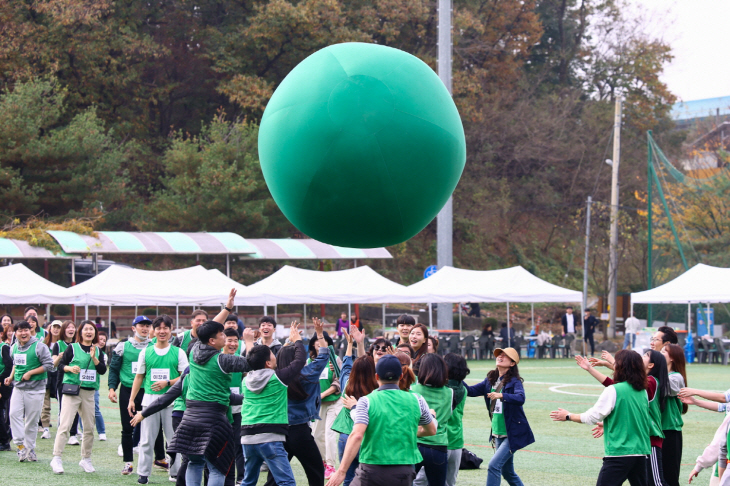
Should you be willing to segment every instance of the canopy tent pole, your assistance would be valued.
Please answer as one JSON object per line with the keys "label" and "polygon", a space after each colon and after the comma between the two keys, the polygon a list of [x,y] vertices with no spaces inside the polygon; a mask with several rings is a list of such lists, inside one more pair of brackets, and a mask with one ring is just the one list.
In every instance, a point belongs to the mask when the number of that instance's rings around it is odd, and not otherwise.
{"label": "canopy tent pole", "polygon": [[276,303],[274,306],[274,320],[277,320],[278,316],[278,306]]}
{"label": "canopy tent pole", "polygon": [[509,302],[506,303],[507,317],[507,335],[508,339],[507,343],[507,347],[511,347],[511,343],[510,322],[510,306]]}
{"label": "canopy tent pole", "polygon": [[459,327],[460,335],[462,332],[462,318],[461,303],[458,303],[457,306],[458,306],[458,310],[457,310],[459,318]]}
{"label": "canopy tent pole", "polygon": [[228,254],[226,254],[226,275],[229,279],[230,277],[230,255]]}
{"label": "canopy tent pole", "polygon": [[47,325],[50,321],[51,323],[51,306],[50,304],[46,304],[46,323]]}
{"label": "canopy tent pole", "polygon": [[264,305],[263,308],[263,315],[266,316],[267,314],[268,308],[267,310],[267,305]]}
{"label": "canopy tent pole", "polygon": [[348,303],[348,311],[347,315],[348,321],[351,319],[351,305],[352,304]]}
{"label": "canopy tent pole", "polygon": [[582,351],[583,349],[582,355],[586,357],[586,342],[584,337],[585,335],[585,323],[584,316],[585,312],[582,301],[580,306],[581,310],[581,316],[580,320],[581,324],[581,330],[580,337],[582,341]]}
{"label": "canopy tent pole", "polygon": [[89,319],[88,310],[88,304],[86,304],[85,307],[85,320],[88,320]]}
{"label": "canopy tent pole", "polygon": [[304,333],[305,337],[307,334],[306,332],[307,328],[307,319],[306,304],[303,304],[303,315]]}
{"label": "canopy tent pole", "polygon": [[385,337],[386,327],[386,304],[383,303],[382,306],[382,317],[383,333],[383,337]]}
{"label": "canopy tent pole", "polygon": [[180,305],[176,304],[176,331],[180,330],[179,329],[179,306]]}
{"label": "canopy tent pole", "polygon": [[109,305],[109,319],[107,323],[108,331],[108,338],[111,338],[111,329],[112,311],[112,307],[113,306]]}
{"label": "canopy tent pole", "polygon": [[432,319],[432,304],[430,303],[428,304],[429,318],[429,329],[432,330],[433,330]]}
{"label": "canopy tent pole", "polygon": [[687,313],[687,326],[688,334],[691,334],[691,303],[688,302]]}
{"label": "canopy tent pole", "polygon": [[71,286],[75,286],[76,285],[75,270],[75,260],[73,257],[71,260]]}
{"label": "canopy tent pole", "polygon": [[534,303],[531,303],[531,334],[534,330],[535,332],[535,328],[534,309]]}
{"label": "canopy tent pole", "polygon": [[[714,331],[713,334],[710,334],[710,303],[708,302],[706,306],[706,313],[707,331],[711,338],[714,338]],[[713,326],[713,332],[714,330],[714,324]]]}

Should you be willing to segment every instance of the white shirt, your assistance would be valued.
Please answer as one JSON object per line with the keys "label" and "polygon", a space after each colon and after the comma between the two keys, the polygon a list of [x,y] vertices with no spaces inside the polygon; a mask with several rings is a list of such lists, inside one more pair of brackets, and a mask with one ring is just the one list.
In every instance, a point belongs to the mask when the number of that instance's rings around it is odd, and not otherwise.
{"label": "white shirt", "polygon": [[574,318],[573,314],[566,314],[567,330],[568,333],[574,333],[575,331]]}
{"label": "white shirt", "polygon": [[633,334],[637,333],[640,329],[641,324],[639,320],[633,316],[627,318],[624,324],[625,326],[625,334]]}
{"label": "white shirt", "polygon": [[[178,349],[178,364],[177,371],[182,374],[182,373],[189,365],[187,356],[182,349]],[[137,369],[137,374],[146,374],[145,361],[145,351],[141,351],[139,355]],[[170,349],[171,345],[168,344],[168,346],[164,348],[159,348],[153,344],[152,347],[158,356],[164,356]],[[145,394],[142,401],[142,405],[146,406],[152,403],[156,398],[158,397],[152,394]]]}

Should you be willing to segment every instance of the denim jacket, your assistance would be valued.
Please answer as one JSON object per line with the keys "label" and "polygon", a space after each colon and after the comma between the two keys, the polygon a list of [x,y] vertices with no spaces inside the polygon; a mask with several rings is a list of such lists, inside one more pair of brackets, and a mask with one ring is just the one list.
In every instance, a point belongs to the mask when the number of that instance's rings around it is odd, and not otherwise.
{"label": "denim jacket", "polygon": [[[510,450],[512,453],[535,442],[535,440],[523,410],[523,405],[525,401],[525,394],[523,385],[521,381],[517,379],[513,379],[504,385],[501,393],[503,396],[502,401],[503,411],[509,444]],[[490,400],[487,395],[491,392],[491,385],[487,378],[481,383],[471,386],[464,383],[469,397],[473,397],[484,396],[487,408],[490,409]],[[491,430],[490,432],[490,442],[492,439]]]}
{"label": "denim jacket", "polygon": [[329,351],[327,347],[320,347],[318,357],[302,369],[299,380],[308,396],[305,400],[294,401],[290,399],[288,402],[288,411],[289,425],[297,425],[311,422],[311,421],[320,419],[319,413],[321,402],[321,395],[319,378],[324,369],[329,363]]}

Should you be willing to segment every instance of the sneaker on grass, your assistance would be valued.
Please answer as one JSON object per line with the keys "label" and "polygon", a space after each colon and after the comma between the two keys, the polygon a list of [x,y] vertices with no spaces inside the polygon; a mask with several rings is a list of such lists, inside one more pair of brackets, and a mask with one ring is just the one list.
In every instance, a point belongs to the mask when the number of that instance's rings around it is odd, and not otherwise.
{"label": "sneaker on grass", "polygon": [[162,459],[164,460],[155,460],[154,462],[154,466],[160,469],[167,470],[169,470],[169,464],[166,460]]}
{"label": "sneaker on grass", "polygon": [[83,458],[79,463],[79,464],[86,473],[91,473],[95,472],[95,468],[93,466],[90,458]]}
{"label": "sneaker on grass", "polygon": [[107,439],[106,435],[104,432],[103,434],[99,434],[99,440],[102,441],[106,441]]}
{"label": "sneaker on grass", "polygon": [[62,464],[62,460],[60,456],[54,456],[50,464],[54,474],[63,474],[64,472],[63,466]]}
{"label": "sneaker on grass", "polygon": [[44,428],[43,431],[43,435],[42,433],[41,439],[49,439],[51,438],[51,434],[49,428]]}
{"label": "sneaker on grass", "polygon": [[17,453],[19,462],[26,462],[26,461],[28,457],[29,450],[27,448],[23,447],[24,448],[19,448]]}
{"label": "sneaker on grass", "polygon": [[128,475],[132,473],[133,471],[133,463],[129,462],[126,462],[124,466],[121,473],[123,475]]}
{"label": "sneaker on grass", "polygon": [[80,443],[77,437],[78,436],[71,435],[68,440],[67,443],[69,445],[80,445]]}

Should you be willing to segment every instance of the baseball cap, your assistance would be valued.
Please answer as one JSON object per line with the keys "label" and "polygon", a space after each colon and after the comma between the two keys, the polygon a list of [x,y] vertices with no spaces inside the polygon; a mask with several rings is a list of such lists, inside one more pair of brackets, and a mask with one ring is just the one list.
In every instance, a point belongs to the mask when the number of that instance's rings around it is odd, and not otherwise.
{"label": "baseball cap", "polygon": [[135,326],[140,323],[150,324],[151,326],[152,322],[148,317],[144,316],[137,316],[134,320],[132,324],[134,326]]}
{"label": "baseball cap", "polygon": [[520,358],[519,354],[513,347],[503,348],[497,348],[492,352],[496,359],[496,357],[503,353],[505,354],[517,364],[519,364]]}
{"label": "baseball cap", "polygon": [[62,327],[63,324],[62,321],[58,320],[55,320],[51,322],[50,327],[54,326],[58,325],[56,326]]}
{"label": "baseball cap", "polygon": [[376,373],[381,380],[386,381],[392,381],[400,379],[402,373],[402,369],[400,361],[395,355],[383,355],[378,361],[376,368]]}

